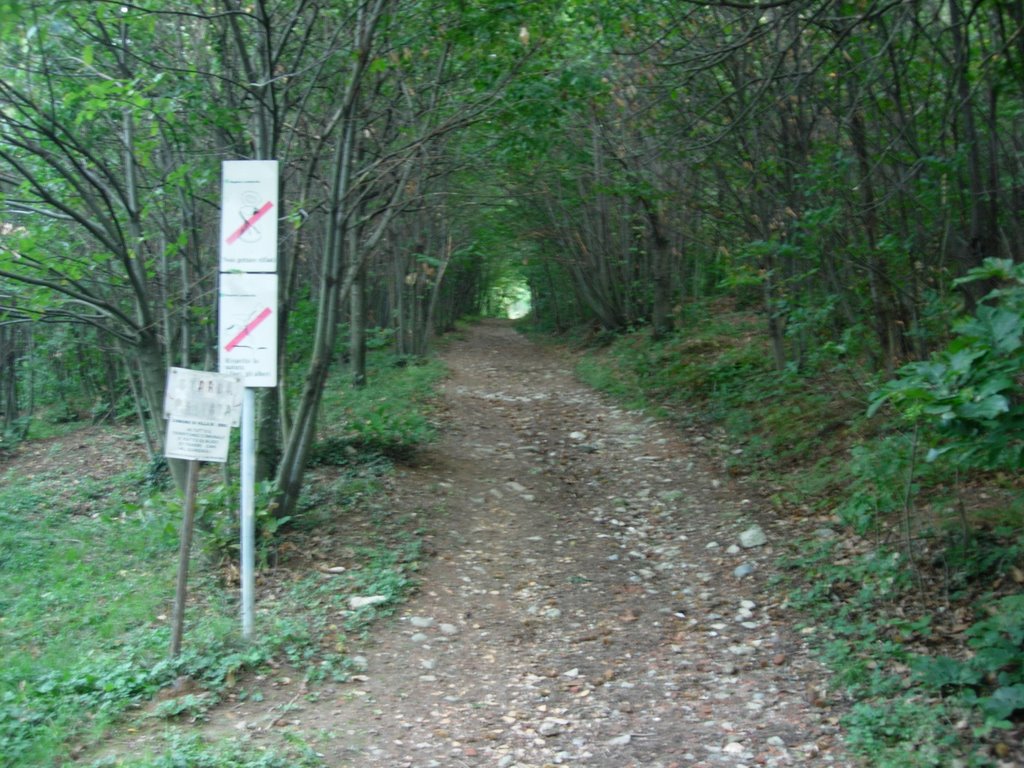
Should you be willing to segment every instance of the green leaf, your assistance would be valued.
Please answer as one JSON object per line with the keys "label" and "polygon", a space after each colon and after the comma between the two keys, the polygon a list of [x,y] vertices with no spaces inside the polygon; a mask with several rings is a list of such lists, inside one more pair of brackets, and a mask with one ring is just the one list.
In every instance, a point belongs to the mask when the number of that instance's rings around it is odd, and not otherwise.
{"label": "green leaf", "polygon": [[982,421],[994,419],[1001,414],[1008,412],[1010,408],[1008,399],[1001,395],[991,395],[978,401],[968,402],[954,409],[959,417]]}
{"label": "green leaf", "polygon": [[944,454],[953,449],[953,446],[945,446],[943,447],[933,447],[929,449],[926,455],[926,462],[932,463]]}
{"label": "green leaf", "polygon": [[987,258],[982,266],[971,269],[965,276],[954,280],[954,285],[959,286],[964,284],[981,280],[989,280],[996,279],[1000,280],[1019,279],[1020,271],[1010,259],[1001,259]]}
{"label": "green leaf", "polygon": [[1000,687],[990,696],[981,699],[980,704],[984,712],[991,718],[999,720],[1008,720],[1015,711],[1024,709],[1024,684],[1017,684]]}
{"label": "green leaf", "polygon": [[915,676],[928,686],[938,690],[948,686],[960,686],[977,684],[980,680],[980,674],[963,661],[946,656],[918,657],[913,660],[912,665]]}
{"label": "green leaf", "polygon": [[960,334],[992,347],[1004,354],[1010,353],[1021,347],[1024,334],[1024,318],[1017,312],[997,307],[981,306],[975,316],[967,318],[956,324],[955,329]]}
{"label": "green leaf", "polygon": [[950,355],[948,365],[952,372],[957,375],[964,375],[970,371],[971,365],[974,361],[984,356],[985,352],[983,349],[972,349],[968,348],[959,350]]}

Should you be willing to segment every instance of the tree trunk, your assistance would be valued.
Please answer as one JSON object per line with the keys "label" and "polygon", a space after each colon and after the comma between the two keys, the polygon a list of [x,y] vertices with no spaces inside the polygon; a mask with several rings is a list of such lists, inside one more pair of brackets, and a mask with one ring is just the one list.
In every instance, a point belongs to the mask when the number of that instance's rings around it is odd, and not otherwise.
{"label": "tree trunk", "polygon": [[[142,394],[142,399],[146,406],[157,437],[158,444],[162,445],[166,431],[166,422],[164,418],[163,409],[167,372],[163,355],[163,349],[153,332],[143,331],[134,348],[138,361]],[[185,490],[187,478],[187,462],[179,459],[168,459],[167,462],[173,479],[179,490]]]}
{"label": "tree trunk", "polygon": [[367,382],[366,359],[367,352],[366,339],[367,312],[366,299],[367,265],[363,262],[358,269],[350,294],[350,319],[349,352],[351,379],[352,385],[357,388],[364,388]]}
{"label": "tree trunk", "polygon": [[422,354],[426,353],[428,345],[429,337],[434,331],[435,314],[444,276],[451,258],[452,250],[452,241],[449,235],[444,257],[436,273],[424,321]]}
{"label": "tree trunk", "polygon": [[[959,0],[949,0],[950,28],[954,45],[954,60],[957,94],[957,109],[960,119],[962,133],[959,144],[966,149],[968,182],[969,228],[967,234],[967,251],[962,257],[964,271],[980,265],[985,258],[996,254],[995,220],[990,218],[993,203],[985,189],[984,179],[985,171],[981,156],[982,138],[976,126],[969,78],[970,54],[967,24]],[[976,283],[970,283],[974,287],[971,297],[977,300],[987,287]]]}

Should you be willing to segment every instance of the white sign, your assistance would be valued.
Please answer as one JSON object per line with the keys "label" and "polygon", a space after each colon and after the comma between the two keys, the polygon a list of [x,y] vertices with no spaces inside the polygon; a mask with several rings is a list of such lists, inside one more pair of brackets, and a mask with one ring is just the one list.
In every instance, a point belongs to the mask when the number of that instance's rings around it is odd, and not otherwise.
{"label": "white sign", "polygon": [[169,458],[218,462],[222,463],[227,461],[231,427],[239,424],[242,395],[241,380],[217,373],[171,367],[168,372],[164,406],[167,428],[165,456]]}
{"label": "white sign", "polygon": [[242,400],[242,383],[238,378],[214,372],[207,372],[171,367],[168,372],[164,405],[165,418],[177,418],[209,421],[235,426],[239,426]]}
{"label": "white sign", "polygon": [[260,273],[239,274],[223,272],[220,276],[218,329],[219,369],[221,373],[239,378],[245,387],[275,387],[277,383],[277,291],[278,283],[276,274]]}
{"label": "white sign", "polygon": [[220,271],[277,272],[278,175],[278,161],[227,161],[222,164],[221,225],[220,244]]}
{"label": "white sign", "polygon": [[170,418],[167,422],[167,432],[165,444],[165,456],[169,458],[205,461],[223,463],[227,461],[231,427],[226,424],[200,420]]}

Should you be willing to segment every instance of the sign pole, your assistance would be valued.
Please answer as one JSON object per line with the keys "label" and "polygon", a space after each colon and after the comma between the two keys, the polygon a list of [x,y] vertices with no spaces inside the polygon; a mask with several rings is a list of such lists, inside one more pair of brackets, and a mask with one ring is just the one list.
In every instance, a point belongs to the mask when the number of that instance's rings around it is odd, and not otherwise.
{"label": "sign pole", "polygon": [[253,630],[255,565],[255,390],[247,386],[243,392],[241,424],[241,435],[240,478],[241,483],[240,528],[240,558],[241,612],[243,637],[250,640]]}
{"label": "sign pole", "polygon": [[277,314],[278,308],[277,243],[279,192],[278,162],[274,160],[247,161],[225,161],[222,165],[218,322],[219,371],[237,376],[244,387],[242,402],[240,461],[240,581],[242,633],[247,640],[253,636],[255,591],[255,388],[277,387]]}
{"label": "sign pole", "polygon": [[187,596],[187,580],[190,552],[193,533],[197,489],[199,461],[191,459],[188,463],[188,470],[185,495],[183,519],[180,532],[179,563],[175,598],[172,619],[172,631],[170,649],[170,658],[175,658],[179,655],[182,641],[185,605]]}

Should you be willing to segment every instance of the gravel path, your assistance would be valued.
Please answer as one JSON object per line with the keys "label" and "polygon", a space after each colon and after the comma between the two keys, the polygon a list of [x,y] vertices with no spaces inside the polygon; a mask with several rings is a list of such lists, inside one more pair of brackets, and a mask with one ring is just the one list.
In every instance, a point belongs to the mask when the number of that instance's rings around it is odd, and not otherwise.
{"label": "gravel path", "polygon": [[571,355],[532,344],[501,322],[479,324],[444,354],[451,371],[443,392],[441,439],[394,479],[389,505],[402,515],[416,515],[428,532],[421,588],[395,617],[378,623],[358,650],[366,668],[347,683],[306,690],[294,682],[277,680],[260,695],[210,713],[206,735],[246,733],[258,745],[295,734],[322,754],[327,765],[340,768],[541,768],[558,765],[616,768],[712,768],[716,766],[855,766],[842,747],[837,713],[825,693],[828,673],[811,658],[784,602],[784,588],[772,583],[778,551],[796,536],[797,524],[780,520],[723,469],[722,446],[698,431],[680,432],[617,406],[573,379]]}
{"label": "gravel path", "polygon": [[535,346],[501,323],[481,324],[445,355],[453,373],[445,388],[445,435],[418,464],[398,477],[394,504],[408,509],[440,509],[428,523],[435,557],[425,569],[423,589],[395,620],[378,628],[365,654],[367,672],[323,699],[302,721],[329,723],[335,736],[324,752],[330,766],[490,766],[526,768],[556,765],[664,768],[710,766],[855,765],[844,755],[834,715],[822,695],[827,673],[812,661],[781,602],[780,587],[770,587],[777,537],[791,535],[707,459],[700,434],[680,434],[613,405],[572,378],[570,357]]}

